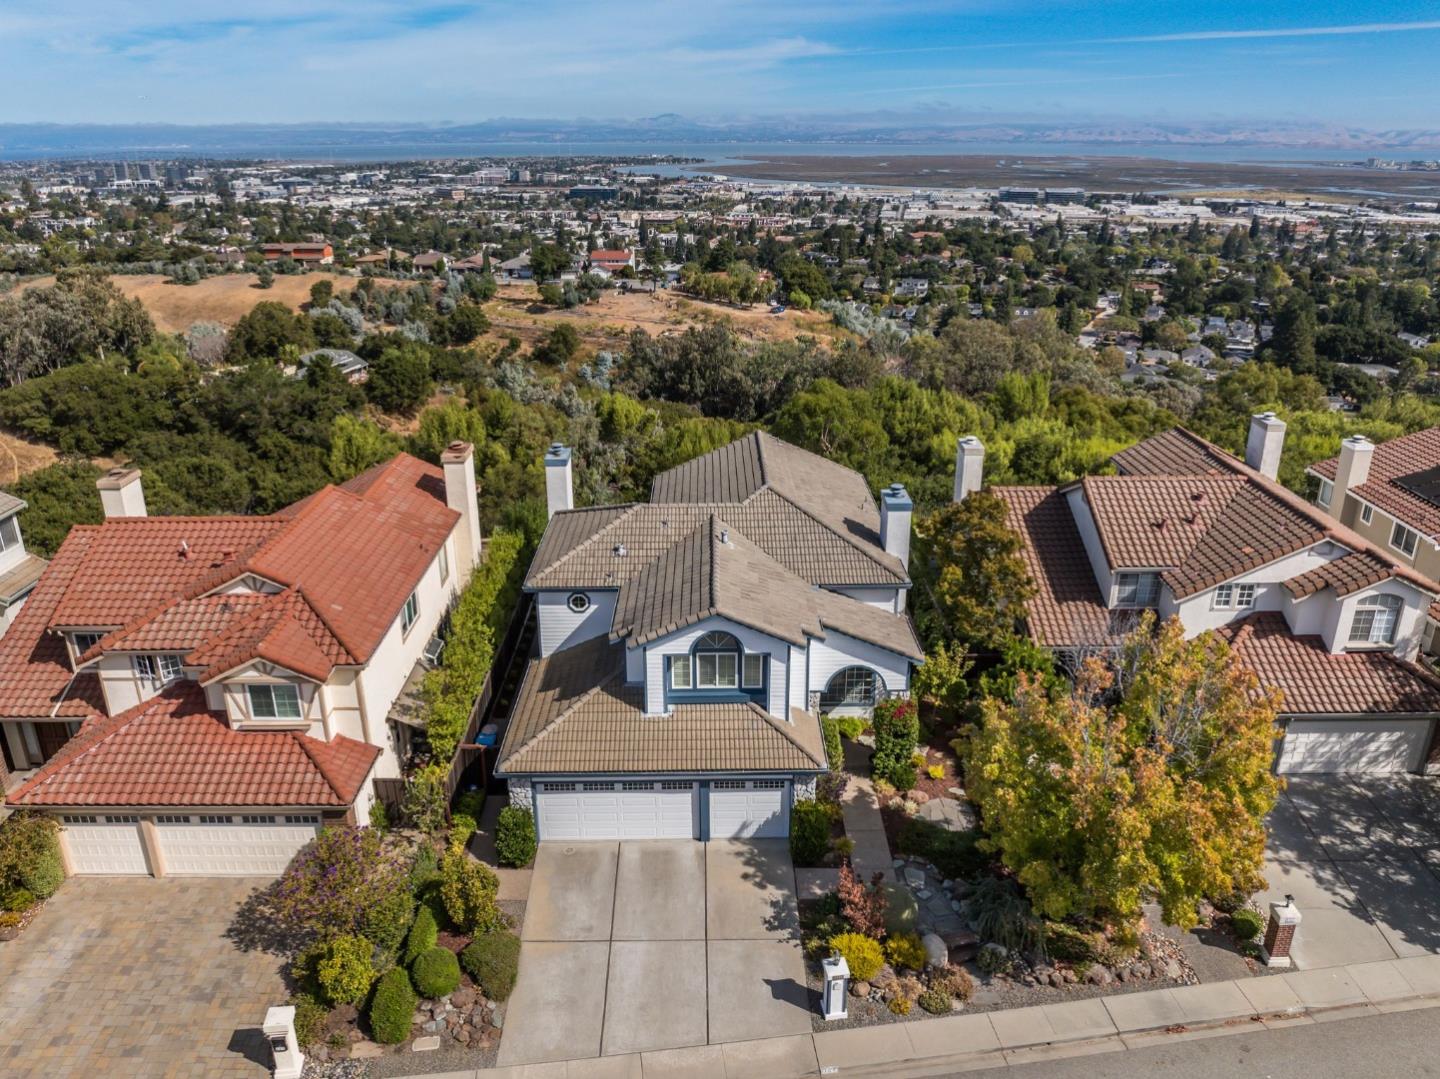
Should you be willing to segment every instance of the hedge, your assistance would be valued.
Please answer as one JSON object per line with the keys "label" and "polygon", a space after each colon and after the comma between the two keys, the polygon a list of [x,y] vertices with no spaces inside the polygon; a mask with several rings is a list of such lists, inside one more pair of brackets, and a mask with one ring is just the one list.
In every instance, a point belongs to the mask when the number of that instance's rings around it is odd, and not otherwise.
{"label": "hedge", "polygon": [[409,1036],[414,1012],[419,1000],[405,970],[396,966],[380,978],[373,996],[369,1012],[371,1030],[375,1040],[383,1044],[399,1044]]}
{"label": "hedge", "polygon": [[517,979],[521,940],[514,934],[502,929],[478,936],[461,954],[461,962],[469,974],[481,987],[486,996],[493,1001],[505,1001],[509,996]]}
{"label": "hedge", "polygon": [[502,865],[517,868],[528,865],[536,855],[537,839],[533,816],[529,810],[516,806],[507,806],[499,813],[497,821],[496,842],[498,859]]}

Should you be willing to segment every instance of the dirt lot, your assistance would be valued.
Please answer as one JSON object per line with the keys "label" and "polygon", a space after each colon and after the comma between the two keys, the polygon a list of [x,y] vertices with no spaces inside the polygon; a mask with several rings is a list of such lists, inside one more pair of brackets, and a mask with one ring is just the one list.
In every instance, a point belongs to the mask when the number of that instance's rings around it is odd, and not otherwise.
{"label": "dirt lot", "polygon": [[[308,302],[311,285],[322,278],[332,281],[337,295],[353,290],[358,278],[313,272],[300,275],[277,275],[269,290],[255,288],[256,278],[251,274],[232,274],[208,278],[195,285],[185,286],[173,284],[164,275],[115,275],[110,278],[126,296],[140,298],[159,330],[168,333],[184,332],[196,321],[212,321],[231,326],[262,300],[284,303],[298,311],[302,303]],[[30,288],[54,284],[54,278],[47,275],[21,287]]]}
{"label": "dirt lot", "polygon": [[58,459],[58,453],[49,446],[30,442],[0,431],[0,485],[10,484],[18,480],[21,476],[46,467]]}
{"label": "dirt lot", "polygon": [[771,315],[766,304],[743,307],[704,302],[666,290],[623,293],[607,289],[598,302],[569,310],[538,308],[538,290],[531,284],[505,284],[485,309],[492,323],[491,336],[502,338],[512,333],[531,345],[558,322],[572,322],[586,344],[598,349],[623,347],[624,339],[637,327],[655,336],[726,320],[738,333],[753,340],[790,340],[802,335],[833,338],[844,334],[827,315],[790,309],[779,315]]}

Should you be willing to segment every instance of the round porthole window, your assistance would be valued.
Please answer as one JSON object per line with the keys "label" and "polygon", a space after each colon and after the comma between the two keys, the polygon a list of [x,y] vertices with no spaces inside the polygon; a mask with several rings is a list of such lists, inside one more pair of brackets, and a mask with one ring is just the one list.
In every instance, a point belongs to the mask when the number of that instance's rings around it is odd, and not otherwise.
{"label": "round porthole window", "polygon": [[571,594],[568,598],[567,602],[569,609],[576,613],[584,613],[590,606],[591,602],[587,594],[578,592]]}

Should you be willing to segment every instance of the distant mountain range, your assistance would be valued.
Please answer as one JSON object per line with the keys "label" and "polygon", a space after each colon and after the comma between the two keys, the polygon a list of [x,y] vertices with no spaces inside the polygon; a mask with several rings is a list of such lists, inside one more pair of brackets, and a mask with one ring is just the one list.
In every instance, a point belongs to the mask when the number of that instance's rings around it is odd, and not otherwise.
{"label": "distant mountain range", "polygon": [[734,144],[781,143],[830,146],[942,144],[962,153],[966,144],[1145,146],[1325,149],[1400,154],[1440,149],[1440,130],[1373,130],[1294,123],[1176,123],[993,121],[949,120],[933,116],[871,114],[861,117],[781,117],[704,121],[668,114],[625,120],[490,119],[472,123],[327,123],[192,125],[0,124],[0,159],[129,154],[250,157],[341,156],[351,152],[373,157],[390,151],[397,155],[483,153],[489,144],[517,153],[519,147],[532,147],[535,153],[587,152],[587,145],[606,143],[632,146],[635,152],[663,153],[686,144]]}

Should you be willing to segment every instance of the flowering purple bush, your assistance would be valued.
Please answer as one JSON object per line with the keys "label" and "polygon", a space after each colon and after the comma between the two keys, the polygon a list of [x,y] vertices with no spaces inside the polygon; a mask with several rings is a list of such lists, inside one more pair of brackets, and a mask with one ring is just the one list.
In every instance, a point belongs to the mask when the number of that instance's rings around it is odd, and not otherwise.
{"label": "flowering purple bush", "polygon": [[343,934],[359,934],[368,913],[398,889],[409,889],[402,863],[386,851],[383,837],[373,829],[344,826],[327,827],[293,859],[271,894],[275,917],[297,931],[322,937]]}

